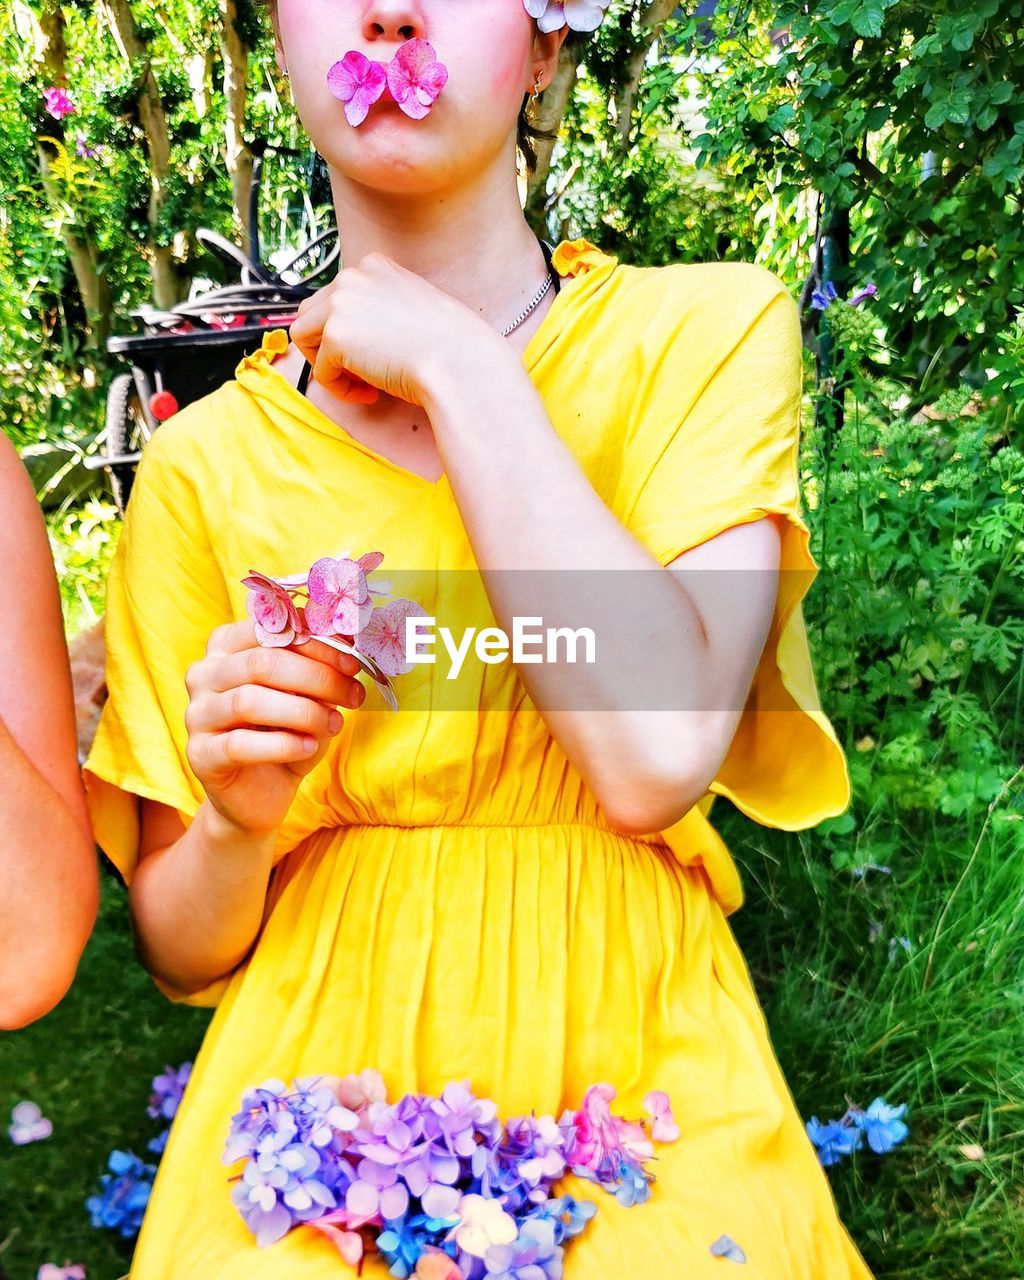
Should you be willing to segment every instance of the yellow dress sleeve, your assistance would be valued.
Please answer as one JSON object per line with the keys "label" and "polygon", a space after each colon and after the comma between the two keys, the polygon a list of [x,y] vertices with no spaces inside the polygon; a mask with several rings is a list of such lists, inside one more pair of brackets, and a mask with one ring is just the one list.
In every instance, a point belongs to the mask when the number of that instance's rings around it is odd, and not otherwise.
{"label": "yellow dress sleeve", "polygon": [[[758,823],[787,830],[804,829],[845,811],[852,797],[847,759],[819,699],[801,604],[818,572],[801,506],[798,454],[803,365],[797,305],[774,274],[753,265],[730,264],[729,279],[714,291],[703,325],[670,335],[668,351],[659,365],[645,415],[654,424],[627,525],[662,565],[726,529],[776,512],[784,516],[778,593],[770,629],[734,739],[701,808],[688,817],[687,835],[693,838],[715,794],[723,795]],[[739,906],[738,878],[720,867],[720,889],[728,907]],[[708,829],[700,834],[714,864],[728,854]],[[669,844],[682,835],[686,819],[666,833]]]}
{"label": "yellow dress sleeve", "polygon": [[[188,700],[184,679],[188,665],[205,655],[207,639],[215,627],[233,618],[226,588],[212,550],[197,493],[174,459],[177,420],[156,433],[142,454],[107,582],[105,632],[108,695],[82,775],[97,843],[130,884],[137,864],[140,833],[140,797],[174,807],[187,827],[205,796],[187,761],[184,715]],[[186,998],[157,981],[157,985],[174,1000]],[[196,992],[189,1002],[216,1003]]]}

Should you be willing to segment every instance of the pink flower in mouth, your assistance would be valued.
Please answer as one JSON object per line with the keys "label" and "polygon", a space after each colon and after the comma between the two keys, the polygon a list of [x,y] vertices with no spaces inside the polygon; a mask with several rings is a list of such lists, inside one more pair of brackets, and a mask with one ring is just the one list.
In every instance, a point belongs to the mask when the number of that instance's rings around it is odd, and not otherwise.
{"label": "pink flower in mouth", "polygon": [[345,115],[350,125],[357,126],[365,119],[370,106],[380,98],[384,90],[386,79],[385,67],[382,63],[369,59],[358,50],[350,50],[330,67],[327,74],[327,82],[330,92],[344,103]]}
{"label": "pink flower in mouth", "polygon": [[406,41],[400,46],[387,67],[387,82],[392,96],[404,112],[411,117],[418,119],[427,115],[448,78],[448,70],[436,57],[435,51],[428,41],[414,38]]}

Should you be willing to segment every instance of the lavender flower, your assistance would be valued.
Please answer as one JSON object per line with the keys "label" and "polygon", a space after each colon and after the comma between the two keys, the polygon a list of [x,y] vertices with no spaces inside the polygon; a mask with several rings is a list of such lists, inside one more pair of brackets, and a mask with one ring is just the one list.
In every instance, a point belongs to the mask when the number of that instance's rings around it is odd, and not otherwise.
{"label": "lavender flower", "polygon": [[493,1280],[560,1280],[563,1272],[563,1248],[556,1243],[553,1224],[546,1219],[532,1218],[522,1223],[516,1238],[512,1243],[492,1245],[483,1257],[487,1276]]}
{"label": "lavender flower", "polygon": [[[300,1222],[311,1223],[362,1257],[361,1228],[378,1227],[376,1247],[396,1277],[461,1276],[463,1280],[554,1280],[562,1274],[563,1242],[581,1233],[598,1208],[591,1202],[550,1196],[551,1186],[569,1167],[601,1185],[628,1207],[648,1199],[652,1179],[643,1164],[654,1149],[643,1123],[612,1116],[608,1105],[616,1091],[607,1083],[590,1087],[579,1112],[566,1111],[561,1120],[532,1114],[500,1123],[493,1100],[475,1097],[468,1081],[448,1083],[438,1098],[412,1092],[392,1106],[383,1095],[383,1086],[353,1091],[351,1077],[323,1076],[294,1081],[291,1092],[277,1079],[245,1094],[242,1110],[232,1118],[223,1159],[227,1165],[244,1158],[244,1169],[231,1197],[261,1247],[275,1242]],[[659,1095],[653,1112],[662,1132],[676,1133],[667,1096]]]}
{"label": "lavender flower", "polygon": [[877,295],[878,291],[877,287],[874,283],[870,282],[853,294],[847,301],[849,306],[855,307],[865,300],[869,297]]}
{"label": "lavender flower", "polygon": [[152,1082],[152,1092],[146,1113],[152,1118],[162,1118],[172,1120],[178,1109],[192,1069],[192,1062],[185,1062],[176,1070],[169,1066],[165,1066],[165,1073],[154,1078]]}
{"label": "lavender flower", "polygon": [[29,1101],[21,1101],[11,1111],[11,1123],[8,1129],[8,1135],[14,1145],[26,1145],[32,1142],[45,1139],[52,1135],[52,1122],[44,1116],[38,1105]]}

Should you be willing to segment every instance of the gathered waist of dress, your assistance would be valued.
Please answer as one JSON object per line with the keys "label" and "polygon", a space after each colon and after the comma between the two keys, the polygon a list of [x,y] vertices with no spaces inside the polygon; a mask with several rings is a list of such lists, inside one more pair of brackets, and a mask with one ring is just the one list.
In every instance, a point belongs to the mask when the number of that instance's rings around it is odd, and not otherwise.
{"label": "gathered waist of dress", "polygon": [[665,844],[661,833],[633,835],[617,831],[612,827],[584,819],[544,821],[494,821],[454,820],[425,823],[369,822],[339,822],[338,830],[354,829],[416,831],[431,832],[448,829],[501,831],[524,830],[584,829],[629,842],[649,844]]}

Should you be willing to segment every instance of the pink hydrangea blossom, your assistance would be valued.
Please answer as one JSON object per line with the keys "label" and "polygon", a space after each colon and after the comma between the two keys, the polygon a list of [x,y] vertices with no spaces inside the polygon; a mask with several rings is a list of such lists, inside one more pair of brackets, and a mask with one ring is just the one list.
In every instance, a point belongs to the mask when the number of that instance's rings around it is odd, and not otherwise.
{"label": "pink hydrangea blossom", "polygon": [[254,620],[257,640],[262,645],[270,647],[285,647],[289,645],[306,643],[310,638],[308,627],[287,588],[279,582],[250,569],[250,575],[242,582],[251,589],[246,601],[247,614]]}
{"label": "pink hydrangea blossom", "polygon": [[421,39],[409,39],[401,45],[387,66],[387,83],[392,96],[403,111],[412,118],[419,119],[427,115],[448,78],[448,70],[437,58],[434,49],[428,41]]}
{"label": "pink hydrangea blossom", "polygon": [[413,668],[414,664],[406,659],[405,640],[406,618],[411,616],[426,617],[426,611],[414,601],[401,598],[374,609],[359,638],[361,650],[374,660],[382,671],[388,676],[407,675]]}
{"label": "pink hydrangea blossom", "polygon": [[345,115],[350,125],[357,126],[365,119],[371,105],[381,97],[387,81],[385,66],[381,62],[370,59],[357,50],[349,50],[341,59],[333,63],[327,72],[327,82],[330,92],[344,103]]}
{"label": "pink hydrangea blossom", "polygon": [[651,1135],[654,1140],[664,1143],[675,1142],[680,1136],[680,1130],[675,1121],[668,1094],[659,1090],[652,1090],[644,1097],[644,1106],[652,1117]]}
{"label": "pink hydrangea blossom", "polygon": [[359,563],[346,557],[339,559],[324,557],[314,563],[309,572],[307,587],[309,602],[305,609],[306,624],[314,635],[341,635],[358,636],[370,618],[373,607],[364,569]]}
{"label": "pink hydrangea blossom", "polygon": [[611,1114],[609,1103],[616,1095],[616,1089],[609,1084],[599,1083],[587,1089],[580,1109],[573,1117],[576,1128],[576,1137],[570,1156],[570,1163],[597,1171],[608,1158],[621,1154],[632,1161],[643,1161],[653,1155],[654,1148],[642,1125]]}

